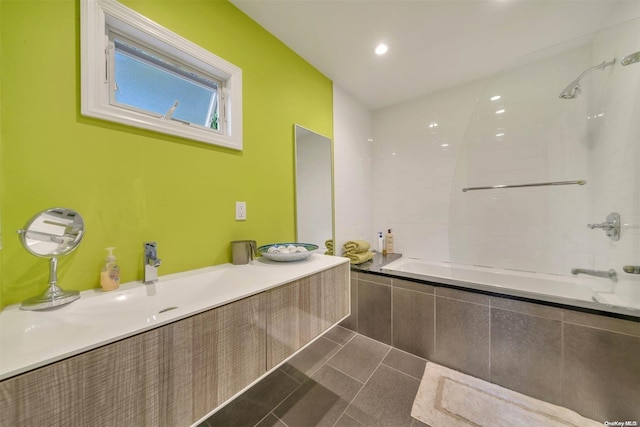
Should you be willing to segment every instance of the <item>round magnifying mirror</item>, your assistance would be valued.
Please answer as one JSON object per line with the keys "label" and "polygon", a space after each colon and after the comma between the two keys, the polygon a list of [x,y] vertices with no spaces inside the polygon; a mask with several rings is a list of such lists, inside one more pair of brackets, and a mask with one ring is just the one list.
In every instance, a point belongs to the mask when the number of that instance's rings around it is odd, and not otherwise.
{"label": "round magnifying mirror", "polygon": [[84,229],[84,222],[81,216],[74,210],[63,208],[51,208],[40,213],[33,217],[25,226],[23,230],[18,230],[22,243],[27,250],[34,255],[47,258],[55,257],[67,254],[74,250],[78,245],[83,237]]}
{"label": "round magnifying mirror", "polygon": [[84,233],[84,222],[82,218],[76,211],[65,208],[51,208],[37,214],[26,224],[24,228],[18,231],[22,244],[30,253],[39,257],[50,258],[50,270],[49,287],[44,294],[24,301],[21,307],[24,310],[40,310],[66,304],[80,298],[79,291],[65,291],[57,286],[57,258],[73,251],[79,245]]}

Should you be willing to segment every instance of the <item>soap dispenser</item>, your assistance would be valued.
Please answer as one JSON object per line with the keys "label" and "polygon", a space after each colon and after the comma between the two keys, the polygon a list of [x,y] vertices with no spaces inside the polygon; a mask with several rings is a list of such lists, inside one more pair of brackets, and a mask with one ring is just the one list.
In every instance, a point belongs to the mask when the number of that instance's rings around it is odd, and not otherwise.
{"label": "soap dispenser", "polygon": [[104,291],[109,291],[117,289],[119,287],[120,279],[120,272],[118,264],[117,266],[116,258],[113,254],[114,247],[106,248],[108,255],[105,260],[106,261],[100,275],[100,283]]}

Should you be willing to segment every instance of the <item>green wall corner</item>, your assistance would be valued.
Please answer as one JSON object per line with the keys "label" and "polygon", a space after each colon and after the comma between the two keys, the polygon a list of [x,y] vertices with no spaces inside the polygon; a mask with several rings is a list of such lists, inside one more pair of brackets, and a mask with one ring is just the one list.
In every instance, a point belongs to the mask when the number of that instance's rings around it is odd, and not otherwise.
{"label": "green wall corner", "polygon": [[[59,285],[65,289],[85,290],[99,287],[99,272],[106,254],[104,248],[115,245],[124,283],[142,279],[142,242],[157,240],[162,263],[161,275],[230,262],[229,241],[239,239],[253,239],[262,244],[295,238],[294,165],[293,124],[297,123],[325,135],[333,135],[331,81],[227,1],[144,0],[122,2],[127,6],[243,69],[244,148],[241,152],[80,116],[79,2],[72,0],[22,2],[2,0],[0,20],[0,84],[0,205],[3,246],[0,252],[0,305],[4,307],[45,291],[48,280],[48,262],[30,255],[20,244],[15,231],[40,210],[57,206],[75,209],[84,217],[87,231],[77,251],[59,260]],[[235,201],[247,202],[247,221],[235,221]]]}

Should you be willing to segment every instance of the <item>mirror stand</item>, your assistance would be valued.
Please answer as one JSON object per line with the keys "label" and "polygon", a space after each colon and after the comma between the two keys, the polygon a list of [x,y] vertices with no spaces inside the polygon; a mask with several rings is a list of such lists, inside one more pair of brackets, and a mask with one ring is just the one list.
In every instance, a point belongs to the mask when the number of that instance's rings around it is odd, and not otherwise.
{"label": "mirror stand", "polygon": [[21,310],[42,310],[67,304],[80,298],[80,291],[64,291],[57,284],[58,280],[57,273],[58,258],[71,252],[79,245],[84,233],[84,221],[78,213],[70,209],[64,208],[51,208],[37,214],[25,225],[24,229],[18,230],[21,242],[26,250],[36,256],[49,259],[49,288],[41,295],[27,299],[21,305]]}
{"label": "mirror stand", "polygon": [[21,308],[23,310],[40,310],[54,307],[66,304],[74,301],[80,297],[79,291],[63,291],[57,284],[57,257],[50,258],[49,281],[49,287],[44,293],[39,296],[33,297],[23,301]]}

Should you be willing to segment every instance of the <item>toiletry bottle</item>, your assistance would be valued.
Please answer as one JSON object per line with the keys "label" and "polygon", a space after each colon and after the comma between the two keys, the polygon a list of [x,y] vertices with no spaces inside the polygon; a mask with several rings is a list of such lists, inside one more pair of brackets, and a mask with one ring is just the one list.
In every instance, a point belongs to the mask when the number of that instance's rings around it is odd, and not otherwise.
{"label": "toiletry bottle", "polygon": [[101,272],[100,277],[100,283],[104,291],[109,291],[117,289],[119,287],[120,279],[120,272],[118,264],[117,266],[116,258],[113,254],[114,247],[110,247],[105,249],[108,251],[108,255],[105,260],[106,262]]}
{"label": "toiletry bottle", "polygon": [[394,251],[394,237],[391,231],[393,230],[389,229],[388,228],[388,232],[385,237],[385,242],[386,252],[389,253],[393,253]]}
{"label": "toiletry bottle", "polygon": [[383,232],[378,232],[378,253],[383,254],[385,254],[385,250],[384,241]]}

